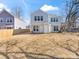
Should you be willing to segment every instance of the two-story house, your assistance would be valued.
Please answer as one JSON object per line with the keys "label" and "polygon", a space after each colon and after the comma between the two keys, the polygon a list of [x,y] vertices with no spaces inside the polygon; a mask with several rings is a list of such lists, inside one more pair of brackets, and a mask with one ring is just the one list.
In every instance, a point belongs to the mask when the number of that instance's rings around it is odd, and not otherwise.
{"label": "two-story house", "polygon": [[0,12],[0,29],[13,29],[14,27],[14,16],[12,15],[4,9],[3,8]]}
{"label": "two-story house", "polygon": [[36,11],[35,12],[31,14],[31,28],[30,28],[33,33],[46,33],[55,32],[59,32],[60,30],[62,17],[60,16],[49,14],[40,10]]}
{"label": "two-story house", "polygon": [[19,18],[18,19],[17,15],[15,16],[10,13],[6,10],[5,9],[1,9],[0,14],[0,29],[26,29],[26,22],[25,22]]}

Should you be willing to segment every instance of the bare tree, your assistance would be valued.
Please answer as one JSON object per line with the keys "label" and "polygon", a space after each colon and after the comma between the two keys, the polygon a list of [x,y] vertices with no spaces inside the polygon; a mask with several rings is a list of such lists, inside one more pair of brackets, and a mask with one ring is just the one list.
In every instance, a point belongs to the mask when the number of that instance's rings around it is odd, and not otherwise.
{"label": "bare tree", "polygon": [[[79,13],[78,15],[79,11],[79,0],[66,0],[66,16],[65,20],[66,18],[65,23],[62,27],[64,31],[68,31],[72,29],[70,28],[74,26],[75,27],[76,18],[77,20]],[[62,29],[61,28],[61,30],[62,30]]]}
{"label": "bare tree", "polygon": [[20,19],[23,15],[22,14],[22,8],[20,7],[14,7],[13,12],[14,16]]}

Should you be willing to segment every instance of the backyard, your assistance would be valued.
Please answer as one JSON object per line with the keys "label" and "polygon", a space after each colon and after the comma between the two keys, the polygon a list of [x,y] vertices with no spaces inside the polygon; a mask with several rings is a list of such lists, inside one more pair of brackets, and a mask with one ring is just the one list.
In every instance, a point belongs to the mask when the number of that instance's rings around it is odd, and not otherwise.
{"label": "backyard", "polygon": [[48,59],[63,58],[79,58],[79,33],[55,33],[41,34],[29,34],[25,33],[27,34],[22,34],[11,36],[13,37],[8,40],[10,41],[6,41],[0,42],[0,52],[1,52],[0,54],[2,55],[1,53],[5,54],[3,56],[7,58],[8,59],[12,59],[10,58],[16,59],[14,58],[19,59]]}

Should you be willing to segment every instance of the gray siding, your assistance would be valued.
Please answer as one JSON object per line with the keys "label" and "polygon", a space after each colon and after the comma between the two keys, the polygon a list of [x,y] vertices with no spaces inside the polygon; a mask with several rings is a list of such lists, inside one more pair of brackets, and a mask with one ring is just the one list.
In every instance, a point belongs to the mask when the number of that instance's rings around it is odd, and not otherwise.
{"label": "gray siding", "polygon": [[0,12],[0,29],[10,28],[10,26],[13,30],[14,26],[14,16],[13,16],[5,10],[4,10]]}

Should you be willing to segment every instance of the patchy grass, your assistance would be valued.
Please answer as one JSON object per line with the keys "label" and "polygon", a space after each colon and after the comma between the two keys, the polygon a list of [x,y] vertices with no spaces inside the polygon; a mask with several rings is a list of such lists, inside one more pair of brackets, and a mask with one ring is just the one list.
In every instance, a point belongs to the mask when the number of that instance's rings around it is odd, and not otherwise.
{"label": "patchy grass", "polygon": [[[78,58],[79,56],[78,56],[73,52],[71,51],[76,51],[78,54],[79,52],[78,48],[79,50],[79,35],[78,37],[79,33],[50,33],[48,34],[26,34],[14,35],[8,43],[9,47],[8,48],[8,52],[20,52],[22,51],[18,48],[21,48],[25,51],[27,55],[27,59],[29,59],[28,56],[29,55],[31,56],[29,57],[33,57],[30,59],[36,58],[37,59],[41,59],[39,57],[43,58],[44,59],[47,57],[51,57],[47,59],[51,59],[52,57],[65,58]],[[7,45],[7,44],[3,45],[3,46],[2,45],[1,43],[0,51],[3,51],[4,50],[5,52],[5,45]],[[18,57],[17,58],[21,57],[21,55],[17,55],[20,56]],[[32,53],[30,54],[27,53]],[[5,41],[4,43],[6,43]]]}
{"label": "patchy grass", "polygon": [[78,48],[77,44],[79,40],[78,34],[79,36],[78,32],[77,34],[75,33],[51,33],[49,34],[33,34],[19,35],[13,36],[13,38],[11,39],[16,40],[22,42],[18,44],[18,46],[21,45],[19,46],[25,49],[25,50],[29,52],[40,53],[48,54],[49,55],[58,57],[71,58],[76,58],[77,56],[73,53],[72,52],[65,49],[57,45],[58,44],[65,46],[67,45],[64,43],[67,43],[67,40],[72,46],[73,44],[73,49],[77,49]]}

